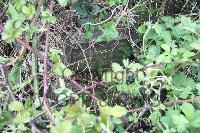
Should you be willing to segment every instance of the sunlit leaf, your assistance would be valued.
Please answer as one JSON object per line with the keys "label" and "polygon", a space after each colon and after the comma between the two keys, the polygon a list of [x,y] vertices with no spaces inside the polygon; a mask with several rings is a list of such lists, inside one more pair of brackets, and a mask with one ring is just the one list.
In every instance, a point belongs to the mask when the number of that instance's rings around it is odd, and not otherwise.
{"label": "sunlit leaf", "polygon": [[17,101],[14,101],[9,104],[9,109],[12,111],[20,111],[24,109],[23,104]]}

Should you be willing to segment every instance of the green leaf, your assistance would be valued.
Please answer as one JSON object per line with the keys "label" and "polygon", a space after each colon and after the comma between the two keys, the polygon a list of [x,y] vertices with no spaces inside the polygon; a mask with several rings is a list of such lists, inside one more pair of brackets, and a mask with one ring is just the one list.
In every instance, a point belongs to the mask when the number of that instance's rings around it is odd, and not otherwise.
{"label": "green leaf", "polygon": [[144,23],[143,25],[139,26],[137,31],[142,34],[144,34],[146,30],[146,25]]}
{"label": "green leaf", "polygon": [[181,22],[183,25],[188,27],[189,26],[193,23],[192,22],[191,18],[184,16],[181,17]]}
{"label": "green leaf", "polygon": [[17,11],[21,12],[22,7],[26,4],[26,0],[15,0],[14,3],[15,3],[14,6],[16,7]]}
{"label": "green leaf", "polygon": [[94,27],[93,27],[89,25],[87,25],[85,31],[85,32],[84,34],[86,38],[91,38],[93,35],[94,31]]}
{"label": "green leaf", "polygon": [[41,14],[41,19],[42,23],[50,23],[54,24],[56,21],[56,17],[52,15],[52,13],[47,9],[48,10],[44,10],[42,7]]}
{"label": "green leaf", "polygon": [[0,56],[0,63],[4,63],[9,61],[11,59],[9,58],[8,58]]}
{"label": "green leaf", "polygon": [[65,66],[62,62],[57,62],[59,63],[54,64],[52,68],[53,72],[60,76],[70,77],[72,74],[73,76],[73,72]]}
{"label": "green leaf", "polygon": [[77,117],[84,113],[85,113],[86,108],[82,103],[82,101],[77,101],[75,104],[71,105],[69,105],[63,108],[64,111],[68,113],[68,117]]}
{"label": "green leaf", "polygon": [[0,131],[2,131],[3,127],[7,125],[10,121],[12,118],[12,114],[11,116],[10,112],[6,111],[8,112],[2,112],[2,114],[0,114]]}
{"label": "green leaf", "polygon": [[97,38],[97,42],[105,41],[109,41],[118,37],[119,36],[119,32],[118,31],[115,27],[115,25],[114,21],[109,21],[111,22],[107,22],[107,23],[103,25],[103,30],[102,28],[103,34]]}
{"label": "green leaf", "polygon": [[162,44],[161,47],[162,48],[166,51],[164,52],[170,53],[170,46],[167,44]]}
{"label": "green leaf", "polygon": [[173,122],[172,116],[175,115],[179,115],[180,114],[178,110],[174,110],[170,109],[166,112],[166,115],[162,117],[161,116],[161,121],[166,128],[173,128],[175,126]]}
{"label": "green leaf", "polygon": [[108,4],[111,6],[114,6],[121,3],[123,2],[120,0],[108,0]]}
{"label": "green leaf", "polygon": [[195,111],[195,113],[193,114],[193,118],[190,122],[191,126],[196,127],[198,127],[199,129],[200,125],[200,116],[199,118],[200,114],[200,111],[199,110]]}
{"label": "green leaf", "polygon": [[112,69],[115,73],[118,72],[122,72],[123,71],[123,67],[121,66],[117,63],[112,63]]}
{"label": "green leaf", "polygon": [[183,58],[188,59],[191,57],[195,56],[196,54],[193,52],[187,51],[183,54]]}
{"label": "green leaf", "polygon": [[23,104],[17,101],[14,101],[10,103],[9,106],[9,110],[14,111],[20,111],[24,109]]}
{"label": "green leaf", "polygon": [[123,59],[123,64],[125,68],[128,68],[129,64],[129,60],[127,59]]}
{"label": "green leaf", "polygon": [[154,26],[154,28],[157,34],[160,35],[163,33],[163,27],[157,22]]}
{"label": "green leaf", "polygon": [[30,112],[28,110],[24,110],[24,111],[18,113],[15,119],[15,122],[19,124],[27,123],[31,121],[31,119]]}
{"label": "green leaf", "polygon": [[192,104],[188,103],[183,103],[180,108],[181,110],[185,115],[188,120],[191,120],[193,117],[195,110]]}
{"label": "green leaf", "polygon": [[22,13],[24,13],[27,17],[28,19],[32,19],[32,18],[35,13],[35,9],[34,5],[31,4],[27,6],[23,6],[22,9]]}
{"label": "green leaf", "polygon": [[29,84],[31,84],[32,80],[32,76],[31,78],[25,80],[21,83],[15,84],[12,88],[12,90],[18,90],[18,91],[22,89]]}
{"label": "green leaf", "polygon": [[152,56],[157,57],[160,53],[161,49],[160,51],[160,47],[154,45],[150,45],[148,49],[148,54],[150,55],[154,55]]}
{"label": "green leaf", "polygon": [[59,78],[60,88],[54,90],[55,94],[59,95],[58,96],[58,101],[60,101],[66,98],[67,97],[71,96],[72,93],[73,95],[73,91],[72,91],[68,88],[67,88],[64,80],[65,79]]}
{"label": "green leaf", "polygon": [[65,7],[68,3],[68,0],[58,0],[58,2],[61,7]]}
{"label": "green leaf", "polygon": [[99,105],[100,111],[102,114],[109,116],[117,117],[121,117],[127,114],[127,109],[121,106],[117,105],[116,105],[113,107],[107,106]]}
{"label": "green leaf", "polygon": [[179,88],[181,89],[181,92],[178,92],[179,97],[183,99],[188,99],[186,98],[190,95],[188,94],[191,94],[192,89],[189,85],[188,87],[183,88]]}
{"label": "green leaf", "polygon": [[70,120],[65,120],[63,121],[57,125],[56,126],[52,125],[50,129],[51,133],[71,133],[72,131],[71,132],[72,128],[72,122],[74,121]]}
{"label": "green leaf", "polygon": [[117,105],[116,105],[112,108],[111,113],[112,111],[112,116],[115,117],[121,117],[126,115],[127,113],[127,109],[124,107]]}
{"label": "green leaf", "polygon": [[187,78],[185,74],[181,72],[179,72],[175,74],[172,78],[172,83],[176,86],[174,87],[180,88],[181,87],[185,87],[184,83],[185,83],[186,78]]}
{"label": "green leaf", "polygon": [[8,76],[8,78],[12,83],[16,83],[19,79],[20,75],[20,67],[21,63],[19,62],[17,62],[14,66],[10,72]]}
{"label": "green leaf", "polygon": [[189,122],[184,116],[180,114],[181,115],[172,115],[172,119],[173,123],[177,126],[178,131],[181,132],[186,131],[187,127],[189,126]]}
{"label": "green leaf", "polygon": [[145,77],[143,72],[139,71],[138,74],[138,80],[140,81],[144,80]]}
{"label": "green leaf", "polygon": [[199,42],[195,42],[190,44],[191,47],[199,51],[200,51],[200,40]]}
{"label": "green leaf", "polygon": [[5,28],[3,32],[2,33],[2,39],[8,42],[12,42],[17,38],[19,38],[23,31],[23,29],[21,28],[23,21],[22,22],[23,18],[20,19],[22,20],[14,19],[8,20],[5,25]]}
{"label": "green leaf", "polygon": [[143,66],[141,64],[137,63],[133,63],[129,64],[128,68],[129,68],[131,72],[134,72],[141,69]]}
{"label": "green leaf", "polygon": [[10,16],[12,18],[18,18],[19,15],[15,8],[12,4],[9,4],[8,11],[7,10],[8,16]]}
{"label": "green leaf", "polygon": [[44,31],[41,27],[41,29],[32,25],[26,24],[25,29],[24,27],[24,32],[25,30],[29,39],[32,39],[34,33],[38,33]]}

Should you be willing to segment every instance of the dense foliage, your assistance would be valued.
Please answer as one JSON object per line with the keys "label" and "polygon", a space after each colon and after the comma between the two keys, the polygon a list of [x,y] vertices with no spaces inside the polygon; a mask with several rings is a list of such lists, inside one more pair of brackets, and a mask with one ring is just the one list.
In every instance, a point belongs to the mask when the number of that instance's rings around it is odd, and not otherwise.
{"label": "dense foliage", "polygon": [[[200,131],[200,30],[200,3],[196,0],[185,0],[181,1],[171,0],[155,0],[151,1],[145,0],[108,0],[104,1],[98,0],[51,0],[47,1],[39,0],[32,1],[26,0],[14,0],[4,1],[0,0],[0,29],[1,35],[0,48],[0,131],[5,132],[44,132],[61,133],[104,132],[108,133],[113,132],[163,132],[167,133],[176,132],[184,133],[188,132],[197,133]],[[99,54],[99,59],[101,59],[100,53],[96,50],[99,44],[108,49],[108,45],[117,45],[120,43],[128,43],[116,51],[123,53],[123,60],[114,62],[110,59],[112,63],[108,64],[109,68],[92,68],[90,57],[88,57],[87,50],[92,49]],[[73,59],[74,54],[70,54],[68,47],[75,49],[80,48],[81,55],[84,59],[77,62],[71,62],[67,58]],[[83,71],[75,65],[78,65],[86,66]],[[111,50],[107,50],[106,53],[111,52],[115,47]]]}

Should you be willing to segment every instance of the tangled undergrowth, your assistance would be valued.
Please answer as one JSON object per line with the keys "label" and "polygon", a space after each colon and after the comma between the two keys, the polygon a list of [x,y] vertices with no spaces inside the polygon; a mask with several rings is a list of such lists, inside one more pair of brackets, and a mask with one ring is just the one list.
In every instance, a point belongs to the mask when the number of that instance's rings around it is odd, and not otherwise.
{"label": "tangled undergrowth", "polygon": [[104,1],[98,0],[36,0],[32,1],[26,0],[0,0],[0,77],[0,131],[5,132],[32,132],[41,133],[45,132],[60,133],[86,133],[106,132],[104,133],[117,132],[123,133],[130,132],[162,132],[166,133],[177,132],[187,132],[198,133],[200,129],[200,31],[200,4],[198,0],[150,0],[108,0]]}

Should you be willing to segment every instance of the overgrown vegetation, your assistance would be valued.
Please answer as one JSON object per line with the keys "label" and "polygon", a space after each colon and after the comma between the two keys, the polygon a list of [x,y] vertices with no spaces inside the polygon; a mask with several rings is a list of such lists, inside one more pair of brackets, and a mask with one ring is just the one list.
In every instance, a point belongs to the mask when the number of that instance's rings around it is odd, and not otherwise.
{"label": "overgrown vegetation", "polygon": [[[0,131],[5,132],[34,132],[39,133],[43,132],[62,133],[103,132],[107,133],[114,132],[162,132],[166,133],[177,132],[185,132],[198,133],[200,130],[200,65],[200,3],[196,0],[185,0],[181,1],[171,0],[108,0],[104,1],[98,0],[51,0],[47,1],[39,0],[32,1],[26,0],[14,0],[4,1],[0,0],[0,29],[1,35],[0,48]],[[104,68],[105,64],[110,67]]]}

